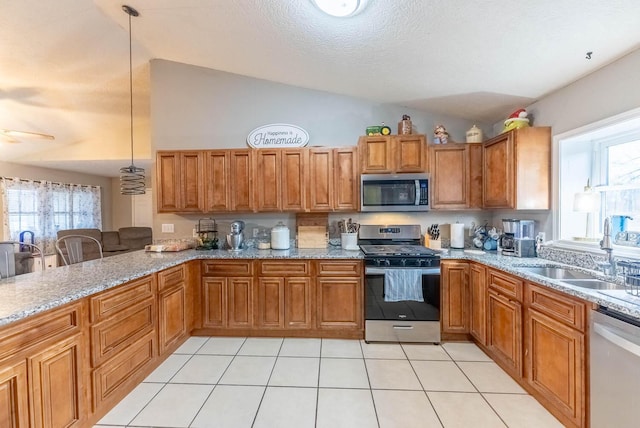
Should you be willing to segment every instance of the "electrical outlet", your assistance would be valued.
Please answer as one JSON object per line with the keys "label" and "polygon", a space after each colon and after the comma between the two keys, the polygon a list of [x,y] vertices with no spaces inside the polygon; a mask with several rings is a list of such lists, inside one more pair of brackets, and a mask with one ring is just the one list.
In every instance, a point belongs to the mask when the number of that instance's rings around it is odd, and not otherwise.
{"label": "electrical outlet", "polygon": [[253,238],[257,238],[259,234],[259,228],[255,227],[257,228],[253,228],[252,232],[253,234]]}
{"label": "electrical outlet", "polygon": [[162,233],[174,233],[174,224],[162,224]]}
{"label": "electrical outlet", "polygon": [[198,238],[197,228],[196,230],[195,227],[192,231],[192,237],[197,238]]}

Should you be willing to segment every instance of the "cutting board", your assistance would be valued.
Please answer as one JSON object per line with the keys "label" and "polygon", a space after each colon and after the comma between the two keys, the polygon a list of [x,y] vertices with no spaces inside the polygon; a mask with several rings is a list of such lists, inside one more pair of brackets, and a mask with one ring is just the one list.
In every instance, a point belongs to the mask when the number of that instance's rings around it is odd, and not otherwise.
{"label": "cutting board", "polygon": [[327,226],[298,226],[298,243],[297,248],[327,248]]}

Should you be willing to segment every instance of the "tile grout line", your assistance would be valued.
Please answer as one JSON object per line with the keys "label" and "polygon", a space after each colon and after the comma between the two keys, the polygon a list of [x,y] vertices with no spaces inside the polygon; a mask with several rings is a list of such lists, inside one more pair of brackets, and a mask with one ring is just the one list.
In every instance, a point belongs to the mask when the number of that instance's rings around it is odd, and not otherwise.
{"label": "tile grout line", "polygon": [[[203,402],[202,404],[191,420],[188,426],[190,427],[195,421],[198,416],[209,399],[218,386],[220,381],[224,375],[227,371],[234,359],[237,354],[246,341],[246,337],[238,348],[235,355],[231,359],[222,373],[214,385],[211,391]],[[214,337],[209,337],[198,349],[193,355],[195,356],[196,354],[204,345],[210,341]],[[206,354],[197,354],[200,355],[208,355]]]}
{"label": "tile grout line", "polygon": [[[254,427],[257,420],[258,415],[266,394],[269,383],[278,360],[278,358],[284,344],[284,339],[283,337],[279,348],[277,353],[272,367],[268,378],[264,386],[264,390],[257,408],[252,422],[251,427]],[[246,344],[246,338],[245,341]]]}
{"label": "tile grout line", "polygon": [[369,386],[369,391],[371,398],[375,416],[377,425],[378,425],[378,428],[380,428],[380,423],[379,419],[376,405],[375,400],[373,395],[373,391],[370,380],[368,368],[366,362],[365,354],[362,343],[362,340],[360,340],[359,343],[360,344],[361,352],[363,356],[363,363],[367,377],[367,379]]}
{"label": "tile grout line", "polygon": [[320,356],[318,367],[317,387],[316,390],[316,401],[314,421],[314,428],[317,428],[318,422],[319,395],[320,389],[320,381],[322,362],[322,350],[324,342],[324,338],[320,338],[320,349],[319,358]]}

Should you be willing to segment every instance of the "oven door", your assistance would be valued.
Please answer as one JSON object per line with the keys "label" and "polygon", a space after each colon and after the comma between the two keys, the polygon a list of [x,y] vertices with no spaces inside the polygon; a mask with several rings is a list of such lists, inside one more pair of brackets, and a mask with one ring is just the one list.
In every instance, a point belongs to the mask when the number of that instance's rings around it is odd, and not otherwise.
{"label": "oven door", "polygon": [[412,301],[389,302],[385,301],[384,290],[385,277],[383,268],[365,267],[365,341],[414,342],[440,342],[440,268],[423,268],[422,287],[424,302]]}

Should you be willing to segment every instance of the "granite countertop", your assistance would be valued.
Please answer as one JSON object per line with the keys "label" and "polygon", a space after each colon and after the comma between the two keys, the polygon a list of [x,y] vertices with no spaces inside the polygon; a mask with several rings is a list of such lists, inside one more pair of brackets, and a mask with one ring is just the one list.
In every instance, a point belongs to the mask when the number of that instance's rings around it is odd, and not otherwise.
{"label": "granite countertop", "polygon": [[[343,250],[339,247],[331,247],[324,249],[312,249],[268,250],[248,249],[237,252],[223,250],[170,252],[158,253],[139,251],[122,254],[66,267],[61,267],[0,280],[0,326],[8,324],[19,320],[105,290],[135,279],[191,260],[222,259],[363,259],[363,252]],[[602,274],[539,258],[517,258],[501,256],[492,251],[482,254],[470,254],[460,250],[453,250],[442,255],[443,260],[452,259],[473,260],[577,297],[622,312],[640,320],[640,297],[633,303],[634,298],[622,291],[619,298],[603,294],[595,290],[590,290],[567,284],[522,270],[525,266],[562,266],[583,271],[603,279]]]}
{"label": "granite countertop", "polygon": [[166,252],[162,253],[146,252],[142,250],[108,257],[70,266],[65,266],[38,272],[20,275],[0,280],[0,326],[19,320],[105,290],[152,273],[195,259],[327,259],[363,259],[363,254],[359,251],[348,251],[336,246],[324,249],[258,250],[250,249],[235,252],[224,250]]}

